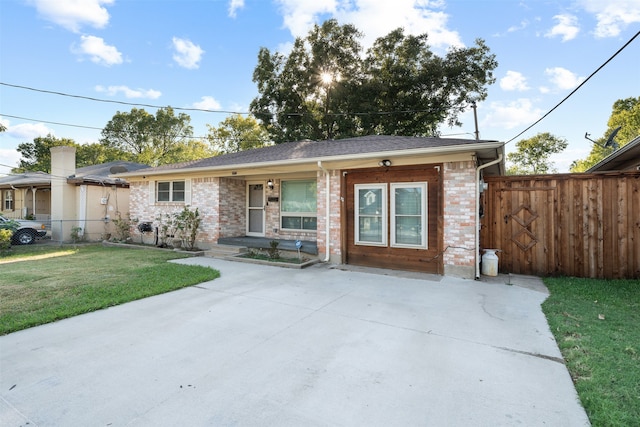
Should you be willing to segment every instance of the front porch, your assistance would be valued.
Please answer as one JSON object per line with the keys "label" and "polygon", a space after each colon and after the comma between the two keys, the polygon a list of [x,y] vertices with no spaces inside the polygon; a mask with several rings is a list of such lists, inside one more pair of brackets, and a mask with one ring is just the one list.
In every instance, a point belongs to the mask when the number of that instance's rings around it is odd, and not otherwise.
{"label": "front porch", "polygon": [[[297,252],[296,244],[296,240],[291,240],[261,237],[243,236],[238,237],[233,237],[219,238],[217,242],[220,245],[230,245],[251,248],[270,249],[272,241],[276,241],[279,243],[277,248],[281,250]],[[318,250],[317,245],[315,241],[301,240],[302,245],[299,251],[313,255],[318,255]]]}

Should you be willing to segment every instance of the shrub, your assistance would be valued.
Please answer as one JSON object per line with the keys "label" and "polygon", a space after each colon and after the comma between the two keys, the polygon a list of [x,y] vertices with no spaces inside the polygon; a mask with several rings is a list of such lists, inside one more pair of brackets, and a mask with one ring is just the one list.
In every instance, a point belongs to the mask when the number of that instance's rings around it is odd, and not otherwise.
{"label": "shrub", "polygon": [[8,250],[11,246],[11,240],[13,233],[11,230],[7,229],[0,229],[0,253],[3,253]]}

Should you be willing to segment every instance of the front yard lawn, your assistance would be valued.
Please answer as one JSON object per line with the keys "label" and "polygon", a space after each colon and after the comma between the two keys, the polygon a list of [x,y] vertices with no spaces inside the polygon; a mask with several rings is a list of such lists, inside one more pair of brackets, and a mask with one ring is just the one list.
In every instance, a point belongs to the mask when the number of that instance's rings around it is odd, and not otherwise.
{"label": "front yard lawn", "polygon": [[551,294],[542,307],[557,342],[564,357],[578,393],[593,426],[637,426],[640,419],[640,280],[606,280],[567,278],[549,278],[544,280]]}
{"label": "front yard lawn", "polygon": [[106,247],[91,245],[64,248],[38,245],[11,249],[11,254],[0,258],[0,335],[116,305],[198,284],[219,277],[219,272],[207,267],[182,265],[166,262],[170,260],[183,257],[175,253],[162,251]]}

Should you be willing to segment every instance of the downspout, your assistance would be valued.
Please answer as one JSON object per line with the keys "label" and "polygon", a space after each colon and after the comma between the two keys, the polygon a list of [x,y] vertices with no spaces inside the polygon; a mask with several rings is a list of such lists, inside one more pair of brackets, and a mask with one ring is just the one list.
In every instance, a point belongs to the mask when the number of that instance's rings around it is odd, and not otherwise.
{"label": "downspout", "polygon": [[502,153],[500,153],[497,159],[488,163],[478,166],[476,169],[475,209],[476,227],[476,239],[475,250],[476,254],[475,267],[475,278],[477,281],[480,277],[480,215],[479,211],[480,207],[480,202],[479,198],[480,192],[480,172],[484,169],[488,167],[499,163],[502,161],[503,157]]}
{"label": "downspout", "polygon": [[330,259],[330,201],[330,175],[328,170],[324,168],[320,159],[317,163],[319,168],[322,170],[326,177],[325,190],[326,196],[325,209],[326,213],[325,228],[325,257],[323,262],[328,262]]}

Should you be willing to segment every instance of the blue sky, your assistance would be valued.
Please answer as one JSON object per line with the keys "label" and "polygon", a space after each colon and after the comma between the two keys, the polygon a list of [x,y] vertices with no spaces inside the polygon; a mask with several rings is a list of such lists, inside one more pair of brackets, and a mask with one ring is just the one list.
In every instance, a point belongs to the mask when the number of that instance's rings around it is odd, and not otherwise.
{"label": "blue sky", "polygon": [[[0,173],[7,173],[18,161],[17,145],[50,133],[82,143],[98,142],[101,130],[117,111],[131,111],[132,106],[94,101],[13,87],[17,86],[113,101],[244,113],[258,92],[251,79],[260,46],[287,53],[295,36],[305,36],[313,24],[335,17],[341,23],[352,23],[364,33],[363,46],[399,27],[412,34],[428,33],[432,50],[443,55],[450,46],[471,46],[476,38],[483,38],[497,58],[496,83],[489,87],[489,98],[478,105],[480,138],[506,141],[514,137],[551,109],[640,30],[640,0],[178,0],[0,0],[0,110],[0,120],[9,130],[0,135]],[[546,119],[508,145],[507,152],[515,149],[515,141],[546,131],[570,141],[568,150],[553,159],[559,172],[567,171],[572,160],[586,157],[592,145],[584,137],[586,131],[595,139],[604,134],[613,103],[618,99],[640,96],[640,36]],[[189,111],[195,135],[207,135],[207,123],[215,127],[229,113]],[[442,127],[441,134],[473,138],[474,123],[471,111],[461,117],[464,124],[459,128]],[[155,114],[155,108],[144,107],[148,111]]]}

